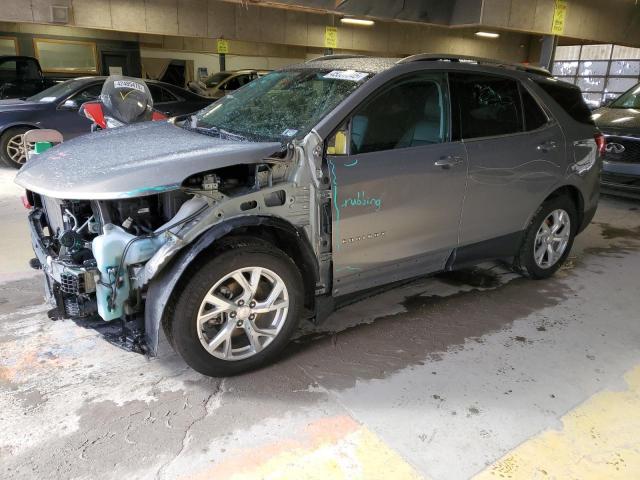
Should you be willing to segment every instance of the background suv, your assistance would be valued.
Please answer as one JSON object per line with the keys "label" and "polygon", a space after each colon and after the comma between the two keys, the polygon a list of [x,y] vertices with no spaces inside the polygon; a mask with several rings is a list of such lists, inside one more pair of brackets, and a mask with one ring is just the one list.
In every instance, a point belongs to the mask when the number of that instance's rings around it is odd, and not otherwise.
{"label": "background suv", "polygon": [[52,317],[78,317],[97,314],[105,320],[141,321],[144,334],[133,343],[155,354],[160,330],[191,367],[207,375],[229,375],[269,363],[285,346],[299,319],[307,314],[318,321],[338,307],[376,288],[412,277],[460,268],[488,259],[505,259],[520,273],[539,280],[551,276],[566,259],[575,237],[593,219],[599,195],[600,154],[604,144],[578,88],[517,66],[483,60],[419,54],[399,61],[382,58],[323,58],[270,73],[189,118],[172,122],[150,122],[90,135],[53,148],[26,164],[16,178],[28,191],[33,244],[53,304]]}
{"label": "background suv", "polygon": [[600,129],[605,135],[607,142],[605,150],[602,179],[602,187],[604,192],[636,198],[640,198],[640,83],[632,88],[610,103],[594,112],[593,118]]}

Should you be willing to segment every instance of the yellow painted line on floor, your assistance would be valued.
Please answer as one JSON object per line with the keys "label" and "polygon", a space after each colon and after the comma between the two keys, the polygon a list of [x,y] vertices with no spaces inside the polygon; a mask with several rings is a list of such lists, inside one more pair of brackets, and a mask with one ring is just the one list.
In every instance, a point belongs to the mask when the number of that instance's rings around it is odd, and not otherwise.
{"label": "yellow painted line on floor", "polygon": [[348,416],[328,417],[312,423],[303,431],[289,438],[243,451],[204,471],[185,477],[191,480],[253,480],[260,479],[297,480],[383,480],[396,479],[417,480],[423,478],[394,451],[384,444],[377,436]]}
{"label": "yellow painted line on floor", "polygon": [[563,428],[558,431],[546,431],[526,441],[493,465],[476,476],[476,480],[497,479],[570,479],[591,480],[640,479],[640,365],[625,375],[629,388],[624,391],[604,391],[596,394],[562,418]]}

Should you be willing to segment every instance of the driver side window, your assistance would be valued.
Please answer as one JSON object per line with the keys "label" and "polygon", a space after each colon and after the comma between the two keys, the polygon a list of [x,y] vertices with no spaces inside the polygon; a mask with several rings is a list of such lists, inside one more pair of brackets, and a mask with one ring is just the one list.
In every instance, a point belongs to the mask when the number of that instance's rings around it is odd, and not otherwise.
{"label": "driver side window", "polygon": [[[447,131],[447,117],[446,82],[443,74],[421,72],[408,75],[394,81],[389,85],[383,88],[358,108],[351,118],[350,125],[349,145],[350,155],[436,144],[446,141]],[[335,146],[339,145],[340,141],[334,141]],[[339,130],[336,135],[341,135]]]}
{"label": "driver side window", "polygon": [[100,84],[94,84],[82,90],[76,94],[73,98],[79,106],[83,103],[90,101],[96,100],[101,93],[103,84],[99,83]]}

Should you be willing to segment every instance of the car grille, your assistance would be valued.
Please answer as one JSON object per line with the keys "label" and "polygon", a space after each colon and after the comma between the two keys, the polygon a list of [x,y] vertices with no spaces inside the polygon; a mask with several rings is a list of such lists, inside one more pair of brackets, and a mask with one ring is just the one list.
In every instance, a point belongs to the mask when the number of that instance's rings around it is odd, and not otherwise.
{"label": "car grille", "polygon": [[60,289],[65,293],[73,294],[77,295],[78,294],[85,293],[85,286],[84,275],[78,275],[66,273],[62,273],[60,277],[61,278]]}
{"label": "car grille", "polygon": [[[637,138],[625,136],[616,136],[612,135],[606,137],[607,146],[603,160],[608,161],[622,163],[640,163],[640,138]],[[619,152],[616,151],[616,146],[620,146],[624,147],[623,151]]]}

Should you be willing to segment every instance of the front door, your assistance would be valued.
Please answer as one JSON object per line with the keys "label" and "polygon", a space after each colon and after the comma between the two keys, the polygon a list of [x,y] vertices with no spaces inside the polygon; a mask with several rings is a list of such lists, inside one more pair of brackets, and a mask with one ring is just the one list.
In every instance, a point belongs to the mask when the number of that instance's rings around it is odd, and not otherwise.
{"label": "front door", "polygon": [[327,164],[333,199],[332,225],[333,255],[333,294],[337,296],[442,269],[453,248],[457,246],[461,209],[465,191],[467,163],[464,146],[458,142],[449,142],[449,102],[445,74],[420,72],[395,79],[360,106],[343,127],[328,141]]}

